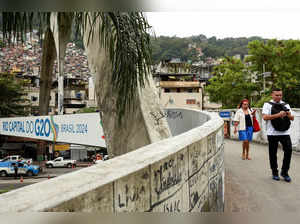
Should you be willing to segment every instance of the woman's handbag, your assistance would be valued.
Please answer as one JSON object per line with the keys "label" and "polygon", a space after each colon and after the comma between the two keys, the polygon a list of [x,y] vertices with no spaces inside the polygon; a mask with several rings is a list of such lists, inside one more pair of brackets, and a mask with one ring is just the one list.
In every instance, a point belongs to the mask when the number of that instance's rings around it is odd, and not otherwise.
{"label": "woman's handbag", "polygon": [[254,115],[253,120],[253,132],[259,132],[261,129],[259,123]]}

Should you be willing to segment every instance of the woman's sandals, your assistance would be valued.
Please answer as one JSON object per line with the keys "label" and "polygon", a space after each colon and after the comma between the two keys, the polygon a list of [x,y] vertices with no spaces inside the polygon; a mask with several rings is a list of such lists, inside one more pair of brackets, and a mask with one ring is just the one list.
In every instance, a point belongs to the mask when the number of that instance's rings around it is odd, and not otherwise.
{"label": "woman's sandals", "polygon": [[251,160],[251,158],[245,153],[243,153],[242,156],[242,160]]}

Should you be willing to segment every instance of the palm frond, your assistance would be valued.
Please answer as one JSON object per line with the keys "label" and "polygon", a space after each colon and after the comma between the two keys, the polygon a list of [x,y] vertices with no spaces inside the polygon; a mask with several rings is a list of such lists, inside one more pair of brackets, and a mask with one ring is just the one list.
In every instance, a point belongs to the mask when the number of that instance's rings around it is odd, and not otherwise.
{"label": "palm frond", "polygon": [[26,34],[28,33],[32,33],[33,29],[39,29],[40,39],[46,27],[50,26],[50,18],[51,12],[1,12],[0,14],[2,25],[3,39],[9,42],[9,43],[20,42],[18,41],[24,42],[26,39]]}
{"label": "palm frond", "polygon": [[[112,73],[111,82],[114,88],[117,92],[117,111],[121,118],[127,110],[132,109],[138,92],[138,86],[144,87],[147,80],[147,75],[150,70],[151,60],[150,36],[148,33],[149,25],[141,12],[130,12],[126,13],[118,12],[73,12],[73,22],[76,28],[77,32],[81,31],[85,32],[87,27],[90,27],[89,36],[89,40],[94,38],[96,30],[99,32],[99,40],[101,44],[108,52],[110,57],[112,68]],[[31,32],[36,26],[39,30],[41,36],[46,28],[50,26],[50,12],[1,12],[3,37],[8,40],[14,37],[23,41],[24,34]],[[100,23],[96,22],[100,19]],[[96,27],[97,23],[99,27]]]}
{"label": "palm frond", "polygon": [[[87,25],[90,25],[88,44],[89,44],[90,39],[94,38],[95,32],[98,29],[99,35],[99,40],[102,45],[109,53],[112,66],[112,72],[111,82],[114,88],[117,92],[117,109],[121,117],[126,111],[132,109],[138,92],[138,86],[144,87],[145,83],[147,80],[147,75],[150,70],[151,58],[150,36],[147,31],[150,27],[142,13],[138,12],[120,13],[122,12],[99,12],[87,13],[77,13],[76,16],[78,24],[83,30],[85,33]],[[96,23],[98,19],[100,19],[101,23]],[[96,24],[100,24],[96,30]]]}

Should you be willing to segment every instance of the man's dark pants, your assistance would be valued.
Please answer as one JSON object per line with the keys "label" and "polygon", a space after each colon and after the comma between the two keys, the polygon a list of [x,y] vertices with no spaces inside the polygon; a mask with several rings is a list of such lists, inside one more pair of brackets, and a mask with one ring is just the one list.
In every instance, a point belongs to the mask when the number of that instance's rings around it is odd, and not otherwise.
{"label": "man's dark pants", "polygon": [[14,178],[15,176],[15,179],[17,179],[18,173],[18,169],[14,169],[15,174]]}
{"label": "man's dark pants", "polygon": [[269,155],[270,165],[273,175],[278,175],[277,153],[278,145],[279,141],[281,143],[283,148],[284,154],[283,162],[282,167],[282,171],[281,169],[282,174],[288,174],[288,171],[290,167],[290,163],[292,154],[292,145],[290,135],[278,135],[274,136],[268,135],[269,149]]}

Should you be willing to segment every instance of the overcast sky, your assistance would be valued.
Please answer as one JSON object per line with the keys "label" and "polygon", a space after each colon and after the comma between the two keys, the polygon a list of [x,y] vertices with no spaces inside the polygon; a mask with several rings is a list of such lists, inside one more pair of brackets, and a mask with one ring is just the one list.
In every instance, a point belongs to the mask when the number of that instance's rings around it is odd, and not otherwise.
{"label": "overcast sky", "polygon": [[179,1],[173,0],[160,0],[158,8],[161,12],[147,12],[146,15],[150,24],[153,28],[157,36],[162,35],[184,37],[194,35],[203,34],[208,37],[215,36],[218,38],[231,37],[241,37],[260,36],[264,38],[293,39],[300,39],[300,1],[294,0],[286,0],[282,1],[274,0],[221,0],[183,0]]}

